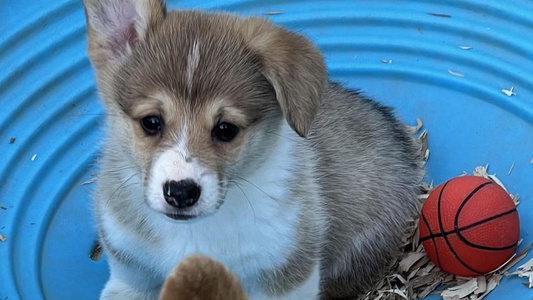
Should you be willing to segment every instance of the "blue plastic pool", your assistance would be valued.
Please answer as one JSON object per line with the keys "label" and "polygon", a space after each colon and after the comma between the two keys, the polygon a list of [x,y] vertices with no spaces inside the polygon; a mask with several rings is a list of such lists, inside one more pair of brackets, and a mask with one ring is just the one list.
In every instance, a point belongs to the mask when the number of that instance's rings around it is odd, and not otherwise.
{"label": "blue plastic pool", "polygon": [[[522,226],[523,247],[533,242],[533,43],[533,2],[529,0],[504,1],[490,0],[448,1],[444,0],[248,1],[243,0],[203,1],[170,1],[170,8],[221,9],[247,15],[262,15],[312,38],[324,52],[332,78],[395,107],[404,121],[413,124],[417,116],[423,120],[430,135],[431,156],[427,168],[427,180],[437,184],[479,165],[490,164],[490,173],[496,173],[511,192],[520,195],[522,202],[518,207]],[[0,244],[0,300],[77,299],[96,299],[108,276],[105,258],[95,263],[88,256],[96,237],[91,209],[92,176],[98,171],[94,165],[102,132],[103,111],[97,99],[92,71],[86,54],[85,23],[81,0],[20,0],[0,2],[0,233],[8,239]],[[487,299],[533,299],[533,291],[525,288],[517,278],[506,279]],[[512,88],[515,95],[508,96],[500,90]]]}

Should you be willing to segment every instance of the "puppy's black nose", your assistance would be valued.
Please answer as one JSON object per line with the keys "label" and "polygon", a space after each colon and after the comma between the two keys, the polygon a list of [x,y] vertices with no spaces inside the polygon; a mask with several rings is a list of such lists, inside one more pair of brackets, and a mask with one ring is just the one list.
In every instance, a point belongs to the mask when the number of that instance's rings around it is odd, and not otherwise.
{"label": "puppy's black nose", "polygon": [[198,200],[200,196],[201,192],[201,188],[191,179],[186,179],[178,182],[174,181],[167,181],[163,187],[163,191],[164,197],[168,204],[174,207],[181,209],[189,207],[195,204]]}

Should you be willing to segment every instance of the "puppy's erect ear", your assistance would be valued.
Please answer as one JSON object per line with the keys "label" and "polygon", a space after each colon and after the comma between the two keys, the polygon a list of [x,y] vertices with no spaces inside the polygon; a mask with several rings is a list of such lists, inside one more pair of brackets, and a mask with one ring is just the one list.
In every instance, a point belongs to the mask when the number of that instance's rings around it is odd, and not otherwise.
{"label": "puppy's erect ear", "polygon": [[318,49],[306,38],[297,34],[275,26],[267,20],[255,18],[244,19],[241,25],[243,36],[250,48],[261,60],[263,74],[275,89],[277,100],[289,125],[301,136],[306,136],[310,126],[318,109],[327,80],[326,70],[324,60]]}
{"label": "puppy's erect ear", "polygon": [[98,69],[107,64],[115,62],[128,55],[138,42],[144,38],[148,28],[164,18],[166,11],[164,4],[159,0],[84,0],[85,11],[87,24],[88,36],[89,54],[92,64]]}

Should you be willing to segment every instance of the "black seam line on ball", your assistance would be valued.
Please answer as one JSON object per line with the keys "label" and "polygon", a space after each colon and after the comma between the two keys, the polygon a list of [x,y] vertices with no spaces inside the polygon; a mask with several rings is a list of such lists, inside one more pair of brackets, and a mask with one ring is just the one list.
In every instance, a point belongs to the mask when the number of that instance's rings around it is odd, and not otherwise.
{"label": "black seam line on ball", "polygon": [[[461,233],[459,230],[456,235],[466,244],[472,247],[481,249],[495,251],[512,249],[513,248],[517,245],[518,241],[517,241],[510,245],[501,247],[490,247],[476,244],[467,240]],[[487,219],[484,219],[490,221],[495,219],[501,217],[517,212],[516,208],[509,211]]]}
{"label": "black seam line on ball", "polygon": [[[480,185],[476,188],[464,199],[459,208],[456,214],[454,221],[454,229],[458,228],[459,217],[463,209],[476,193],[486,186],[489,185],[496,184],[492,181],[489,181]],[[469,241],[462,235],[460,231],[456,233],[460,239],[465,243],[470,246],[481,249],[490,250],[504,250],[509,249],[515,246],[516,242],[511,245],[503,247],[490,247],[479,245],[474,244]],[[515,206],[511,211],[510,210],[503,215],[512,213],[517,210]],[[497,216],[493,217],[494,218]]]}
{"label": "black seam line on ball", "polygon": [[485,186],[493,184],[494,183],[490,181],[482,184],[477,187],[463,200],[458,209],[455,215],[454,221],[453,225],[455,226],[452,228],[457,229],[458,227],[458,223],[459,217],[466,204],[470,201],[475,194]]}
{"label": "black seam line on ball", "polygon": [[[436,235],[435,236],[431,230],[429,223],[426,218],[422,211],[421,215],[424,222],[430,234],[429,237],[431,238],[434,248],[436,256],[437,262],[439,269],[441,266],[441,264],[435,239]],[[419,241],[422,242],[422,240]]]}
{"label": "black seam line on ball", "polygon": [[[498,218],[517,212],[516,208],[513,209],[505,212],[494,216],[490,217],[460,228],[445,232],[444,231],[444,235],[448,235],[456,233],[457,233],[459,236],[461,232],[483,224],[491,221]],[[433,234],[420,238],[420,243],[421,242],[438,237],[442,236],[442,234],[438,233],[440,234]],[[493,248],[487,247],[490,248],[486,250],[502,250],[507,249],[513,247],[511,246],[507,246],[509,247],[497,248]],[[478,246],[481,247],[485,247],[483,246]],[[474,246],[478,247],[477,245]]]}
{"label": "black seam line on ball", "polygon": [[[441,190],[441,191],[439,195],[437,204],[438,212],[438,219],[441,235],[444,239],[448,247],[458,261],[464,266],[471,271],[478,274],[483,274],[483,272],[481,272],[473,268],[465,263],[459,256],[453,248],[449,240],[447,235],[444,235],[443,228],[443,226],[441,216],[441,199],[444,191],[450,181],[449,181],[445,183],[445,184]],[[479,189],[477,188],[468,196],[470,197]]]}
{"label": "black seam line on ball", "polygon": [[[454,233],[457,233],[458,231],[465,230],[477,225],[484,223],[484,219],[475,223],[469,225],[462,228],[457,228],[458,217],[466,202],[480,189],[484,186],[493,182],[488,182],[482,184],[474,189],[463,201],[460,206],[455,216],[454,225],[454,229],[450,231],[443,231],[442,226],[440,229],[440,233],[436,234],[435,233],[435,237],[444,236]],[[439,194],[438,201],[438,215],[439,225],[441,225],[440,212],[440,203],[442,194],[444,189],[448,183],[447,181],[441,190]],[[427,236],[420,239],[421,243],[422,242],[431,238],[431,236]]]}

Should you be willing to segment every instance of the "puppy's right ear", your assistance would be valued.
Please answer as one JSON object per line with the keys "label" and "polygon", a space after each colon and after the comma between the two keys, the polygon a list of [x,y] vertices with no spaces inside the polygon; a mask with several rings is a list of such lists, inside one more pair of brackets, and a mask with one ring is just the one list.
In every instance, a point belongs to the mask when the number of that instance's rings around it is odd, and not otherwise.
{"label": "puppy's right ear", "polygon": [[93,65],[97,70],[107,64],[111,64],[120,60],[130,54],[132,50],[138,43],[144,39],[147,31],[158,22],[164,19],[166,12],[165,5],[159,0],[84,0],[85,11],[88,34],[88,48],[89,56]]}

